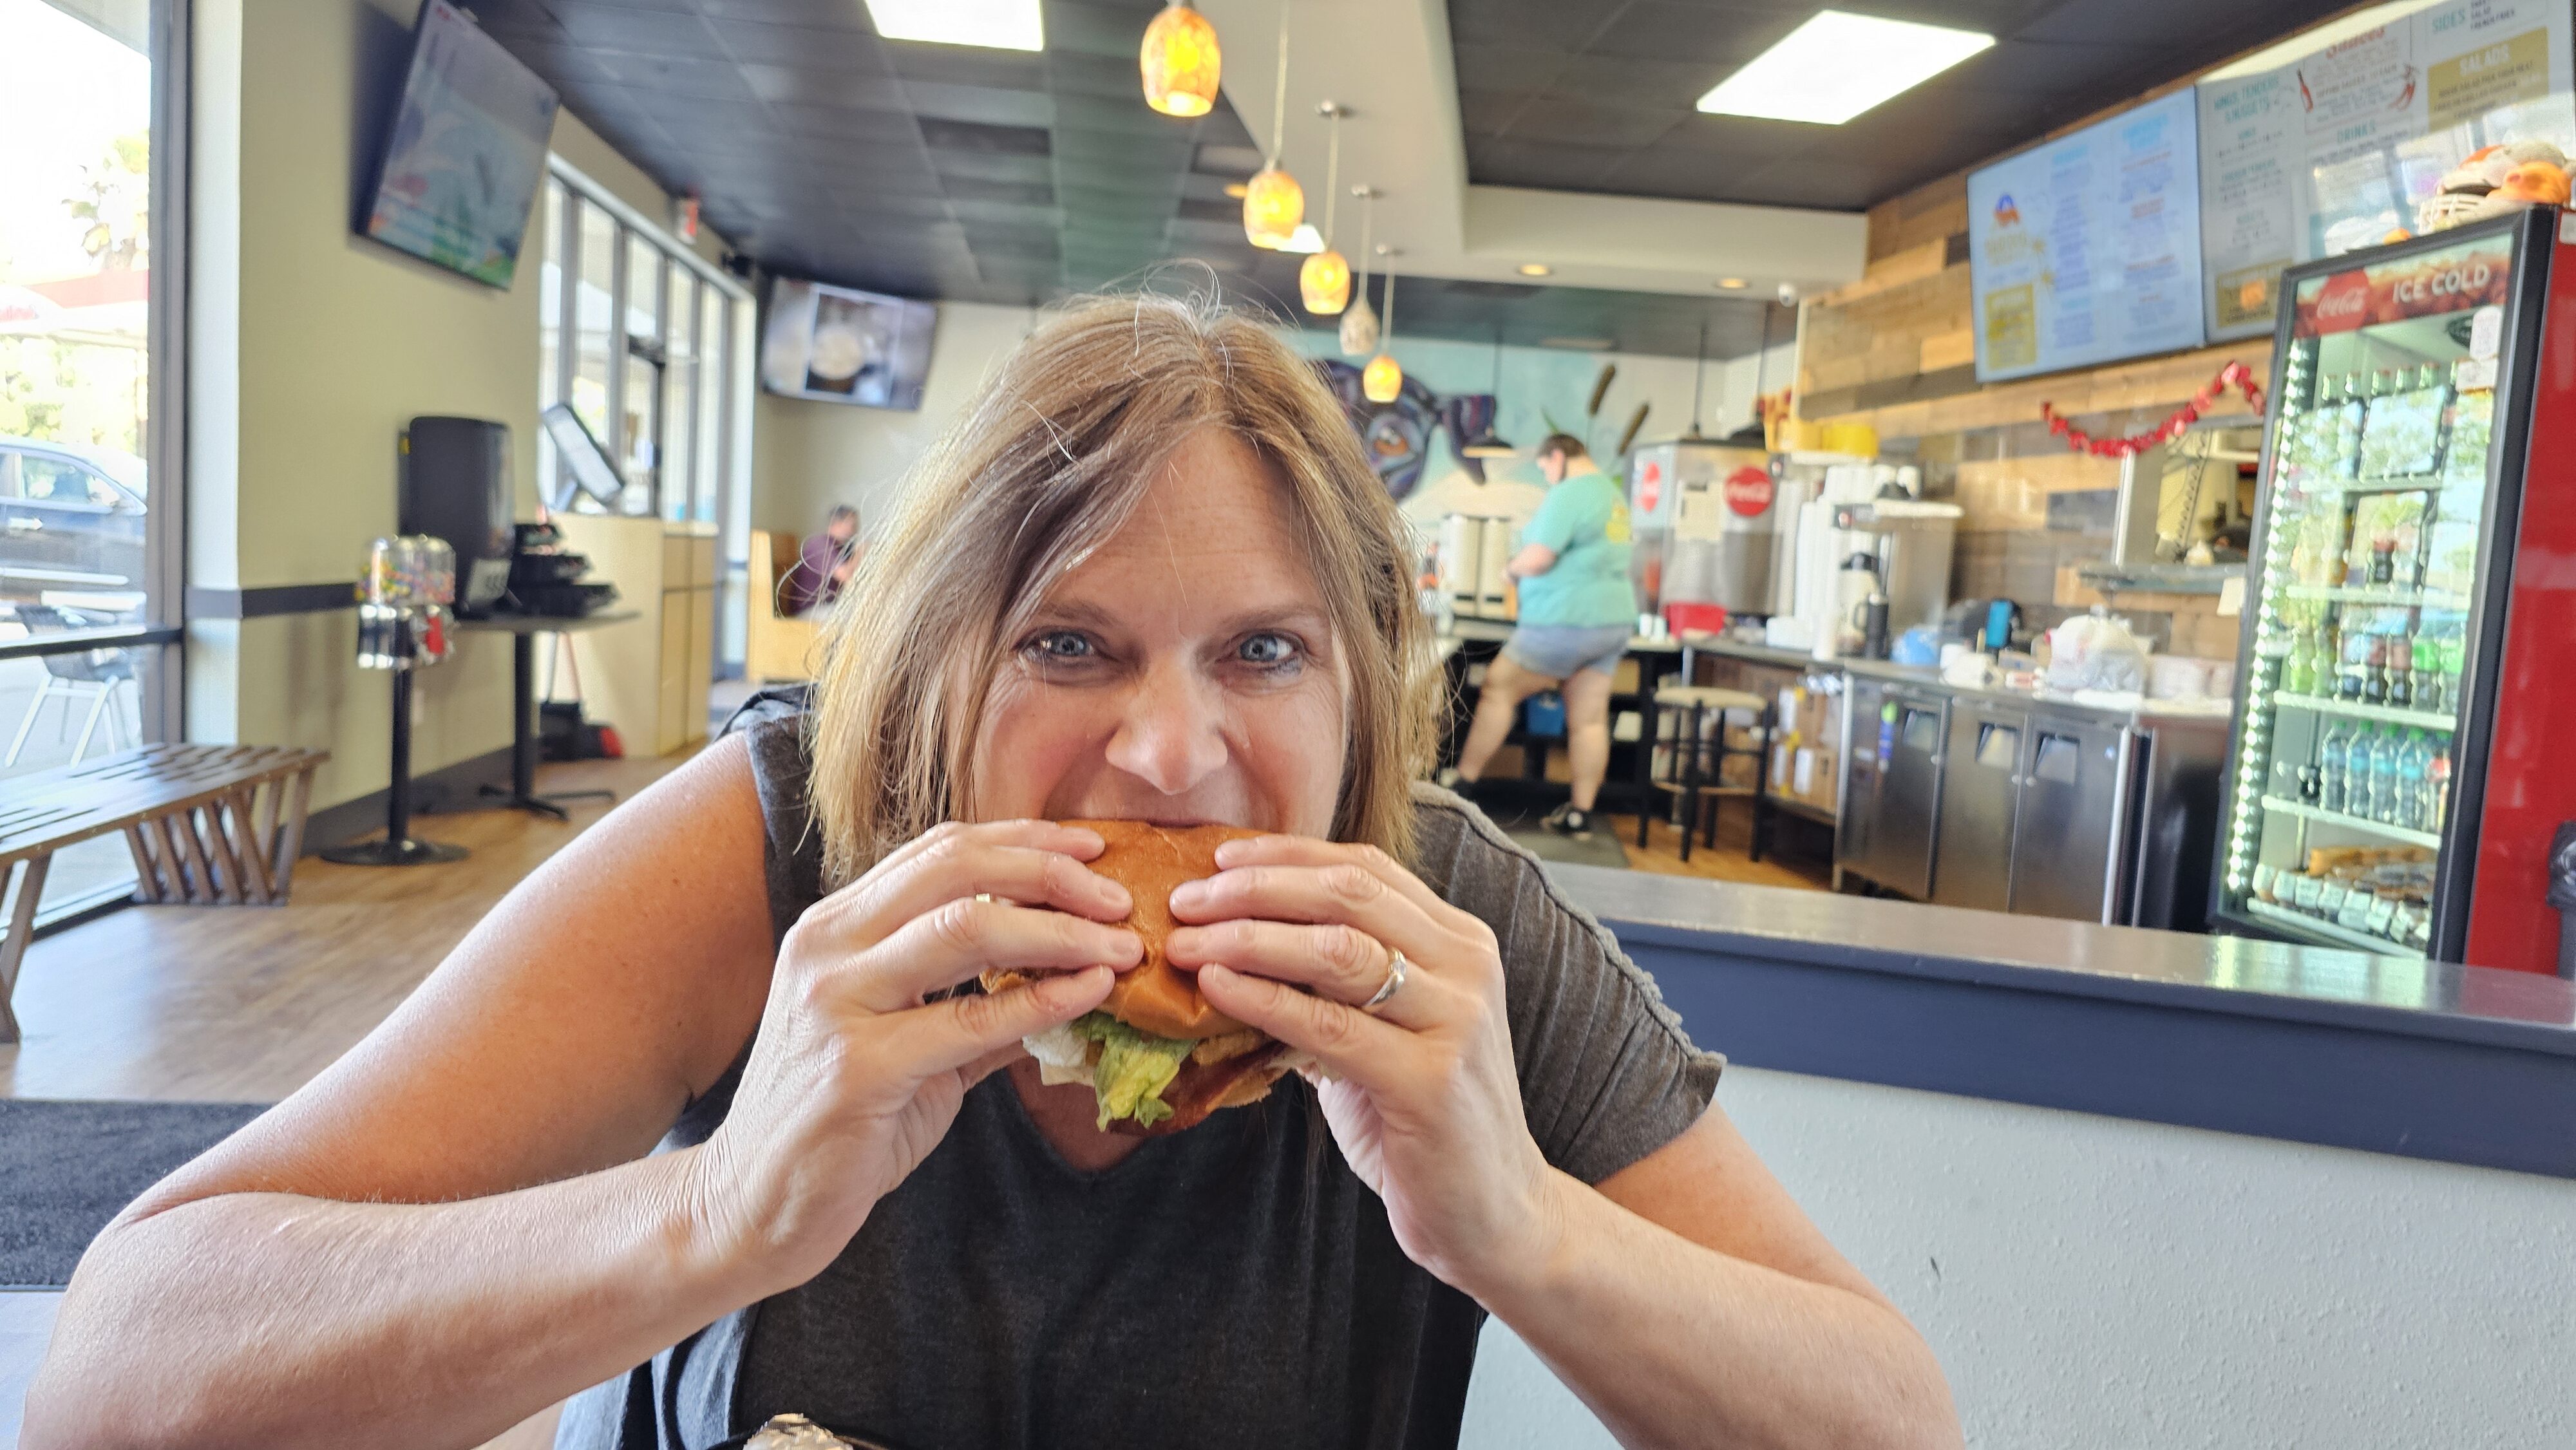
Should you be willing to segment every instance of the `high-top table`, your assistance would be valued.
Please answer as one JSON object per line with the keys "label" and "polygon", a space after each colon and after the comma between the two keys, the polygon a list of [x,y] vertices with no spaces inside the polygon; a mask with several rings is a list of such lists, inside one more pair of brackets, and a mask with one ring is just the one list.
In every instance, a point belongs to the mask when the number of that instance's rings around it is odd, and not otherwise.
{"label": "high-top table", "polygon": [[544,616],[502,614],[456,619],[454,627],[464,632],[511,634],[513,650],[513,738],[511,780],[507,791],[487,785],[484,792],[503,797],[501,805],[568,821],[569,815],[563,801],[616,799],[613,790],[566,791],[550,798],[535,794],[535,777],[539,742],[534,677],[534,637],[539,634],[569,634],[607,627],[639,618],[638,610],[616,610],[581,616]]}

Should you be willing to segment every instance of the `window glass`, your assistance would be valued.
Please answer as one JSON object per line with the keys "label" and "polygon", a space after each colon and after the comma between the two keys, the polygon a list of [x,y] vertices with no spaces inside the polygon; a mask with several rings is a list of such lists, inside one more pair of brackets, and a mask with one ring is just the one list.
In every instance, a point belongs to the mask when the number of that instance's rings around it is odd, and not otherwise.
{"label": "window glass", "polygon": [[[560,260],[564,249],[567,191],[560,180],[549,179],[544,194],[539,275],[540,357],[539,406],[541,410],[561,400],[563,394],[562,315],[562,268]],[[537,439],[537,491],[540,499],[552,498],[558,460],[551,440],[541,427]]]}
{"label": "window glass", "polygon": [[[176,480],[158,490],[172,507],[156,511],[148,461],[157,455],[151,404],[154,358],[179,346],[154,330],[154,173],[162,164],[153,129],[160,76],[150,56],[156,3],[77,4],[0,0],[0,641],[25,641],[74,630],[152,625],[176,611],[155,544],[178,523]],[[157,734],[160,664],[177,653],[163,645],[77,649],[0,661],[0,777],[17,777],[130,748]],[[106,837],[56,854],[40,908],[47,917],[130,892],[134,875],[122,837]]]}
{"label": "window glass", "polygon": [[695,398],[698,376],[695,294],[697,279],[683,266],[668,267],[666,355],[662,415],[662,500],[665,517],[682,521],[695,517],[693,510],[695,453],[692,436],[696,420]]}
{"label": "window glass", "polygon": [[696,401],[698,419],[695,432],[694,515],[704,522],[718,519],[724,436],[724,395],[729,385],[729,337],[726,299],[715,287],[702,287],[698,304],[699,319],[697,332],[700,362],[700,384]]}
{"label": "window glass", "polygon": [[595,439],[613,450],[616,433],[609,425],[609,387],[611,368],[614,276],[618,233],[613,219],[600,208],[575,200],[573,208],[579,216],[575,308],[576,347],[569,402]]}
{"label": "window glass", "polygon": [[628,265],[626,301],[627,333],[631,339],[650,343],[660,340],[663,259],[659,250],[645,237],[629,233],[627,237]]}

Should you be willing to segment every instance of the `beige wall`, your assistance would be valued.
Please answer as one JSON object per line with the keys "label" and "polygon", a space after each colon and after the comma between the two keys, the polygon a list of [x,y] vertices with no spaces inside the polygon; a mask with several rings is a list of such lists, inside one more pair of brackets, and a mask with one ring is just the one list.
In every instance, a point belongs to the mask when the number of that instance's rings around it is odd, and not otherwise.
{"label": "beige wall", "polygon": [[816,531],[832,504],[847,502],[859,507],[869,528],[883,515],[907,471],[972,398],[994,362],[1028,332],[1033,314],[1025,308],[942,302],[938,306],[930,369],[920,410],[902,412],[760,394],[755,407],[752,527],[802,535]]}
{"label": "beige wall", "polygon": [[[396,528],[396,435],[412,415],[454,413],[508,423],[522,508],[533,510],[542,207],[510,291],[493,289],[354,236],[349,221],[408,53],[411,0],[201,0],[197,3],[191,332],[190,583],[201,588],[244,589],[354,579],[367,541]],[[388,780],[389,682],[353,666],[355,615],[341,611],[240,621],[191,621],[186,702],[191,739],[317,745],[334,753],[317,782],[317,807],[380,790]],[[508,643],[496,637],[467,637],[450,663],[421,677],[413,770],[423,773],[506,746],[510,738]],[[567,111],[554,139],[568,159],[652,218],[666,216],[667,198]]]}

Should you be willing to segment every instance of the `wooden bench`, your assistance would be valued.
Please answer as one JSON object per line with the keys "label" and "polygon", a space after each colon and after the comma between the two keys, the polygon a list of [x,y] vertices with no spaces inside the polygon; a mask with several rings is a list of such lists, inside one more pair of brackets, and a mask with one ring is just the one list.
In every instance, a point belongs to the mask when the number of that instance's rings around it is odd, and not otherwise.
{"label": "wooden bench", "polygon": [[53,855],[65,847],[120,831],[127,840],[138,878],[135,900],[153,904],[283,904],[302,845],[313,772],[329,756],[324,751],[283,747],[203,745],[150,745],[90,761],[0,780],[0,891],[15,879],[16,899],[0,949],[0,1044],[20,1040],[10,1002]]}

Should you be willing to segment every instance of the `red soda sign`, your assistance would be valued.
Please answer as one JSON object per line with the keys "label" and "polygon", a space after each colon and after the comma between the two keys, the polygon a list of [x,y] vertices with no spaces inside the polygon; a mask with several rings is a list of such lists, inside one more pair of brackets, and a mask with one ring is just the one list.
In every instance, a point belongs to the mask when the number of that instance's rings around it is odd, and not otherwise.
{"label": "red soda sign", "polygon": [[1745,517],[1756,517],[1770,508],[1775,498],[1775,485],[1768,471],[1746,465],[1737,469],[1726,476],[1721,485],[1724,502],[1733,513]]}
{"label": "red soda sign", "polygon": [[2294,336],[2316,337],[2414,317],[2448,314],[2506,301],[2512,270],[2511,244],[2489,239],[2473,245],[2331,274],[2299,285]]}

